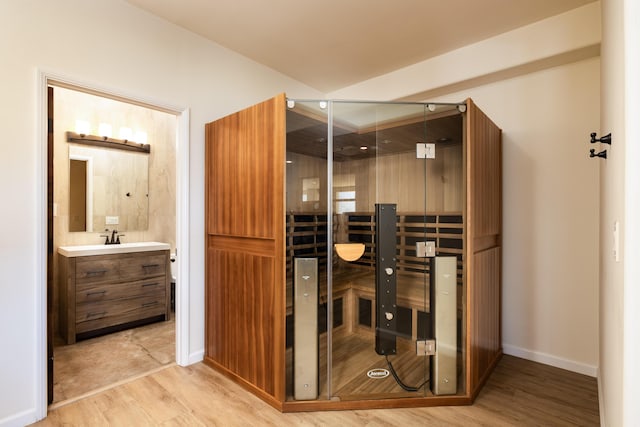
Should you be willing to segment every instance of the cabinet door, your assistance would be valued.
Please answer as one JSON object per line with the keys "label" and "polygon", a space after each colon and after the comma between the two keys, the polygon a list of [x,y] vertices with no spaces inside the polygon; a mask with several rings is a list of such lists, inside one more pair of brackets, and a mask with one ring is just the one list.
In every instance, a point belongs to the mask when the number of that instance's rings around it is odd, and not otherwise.
{"label": "cabinet door", "polygon": [[205,360],[281,402],[284,398],[284,338],[285,334],[284,289],[284,199],[285,95],[276,97],[206,125],[206,305]]}

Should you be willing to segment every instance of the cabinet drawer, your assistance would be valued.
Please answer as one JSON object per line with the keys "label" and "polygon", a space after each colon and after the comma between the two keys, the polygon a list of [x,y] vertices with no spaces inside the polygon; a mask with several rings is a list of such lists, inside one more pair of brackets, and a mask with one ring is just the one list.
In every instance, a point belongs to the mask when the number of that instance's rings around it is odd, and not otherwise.
{"label": "cabinet drawer", "polygon": [[87,304],[79,304],[76,309],[76,333],[80,333],[137,320],[165,314],[166,310],[164,291],[162,295],[144,296],[121,300],[115,305],[113,301],[95,302]]}
{"label": "cabinet drawer", "polygon": [[97,283],[115,280],[117,280],[119,276],[118,267],[118,261],[115,259],[102,259],[87,257],[83,258],[79,258],[76,264],[76,283]]}
{"label": "cabinet drawer", "polygon": [[124,258],[120,260],[120,278],[123,280],[140,279],[159,276],[166,274],[166,265],[167,259],[165,254],[161,254],[157,255],[146,255],[142,256],[138,255]]}
{"label": "cabinet drawer", "polygon": [[118,304],[118,300],[141,296],[156,296],[161,297],[165,295],[166,289],[165,276],[138,281],[125,283],[101,284],[82,284],[77,286],[76,291],[76,304],[87,303],[91,303],[101,301],[110,301],[114,304]]}

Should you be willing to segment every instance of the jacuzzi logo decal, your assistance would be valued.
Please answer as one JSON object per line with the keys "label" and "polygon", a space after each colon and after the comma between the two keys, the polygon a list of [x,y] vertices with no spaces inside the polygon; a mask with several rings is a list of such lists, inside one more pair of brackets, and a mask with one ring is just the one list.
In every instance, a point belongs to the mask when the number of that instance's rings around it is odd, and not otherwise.
{"label": "jacuzzi logo decal", "polygon": [[367,376],[370,378],[375,379],[381,379],[385,378],[389,376],[389,371],[386,369],[378,368],[376,369],[372,369],[367,372]]}

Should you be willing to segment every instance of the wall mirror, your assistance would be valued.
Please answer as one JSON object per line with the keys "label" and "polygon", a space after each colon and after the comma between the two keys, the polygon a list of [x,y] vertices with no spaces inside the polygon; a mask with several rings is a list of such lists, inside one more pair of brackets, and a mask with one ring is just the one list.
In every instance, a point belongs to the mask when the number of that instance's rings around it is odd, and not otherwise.
{"label": "wall mirror", "polygon": [[149,207],[148,198],[149,178],[148,167],[149,155],[145,153],[97,147],[69,144],[69,232],[101,232],[107,229],[116,229],[120,231],[143,231],[148,229],[148,215]]}

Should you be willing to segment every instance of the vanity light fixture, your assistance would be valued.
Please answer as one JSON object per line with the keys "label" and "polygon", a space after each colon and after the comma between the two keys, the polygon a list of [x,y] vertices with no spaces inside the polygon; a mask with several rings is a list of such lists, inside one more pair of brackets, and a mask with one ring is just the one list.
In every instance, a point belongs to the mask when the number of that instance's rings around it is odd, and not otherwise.
{"label": "vanity light fixture", "polygon": [[99,127],[98,132],[99,135],[105,137],[111,137],[112,135],[112,127],[110,124],[106,123],[100,123]]}
{"label": "vanity light fixture", "polygon": [[147,142],[148,136],[146,132],[142,131],[137,131],[135,135],[135,140],[140,143],[142,144],[146,144]]}
{"label": "vanity light fixture", "polygon": [[131,128],[125,127],[121,127],[119,133],[119,135],[120,139],[127,140],[131,139],[133,135],[133,132]]}
{"label": "vanity light fixture", "polygon": [[89,135],[68,131],[66,134],[68,143],[73,143],[117,149],[147,153],[150,153],[150,145],[127,140],[128,139],[117,139],[104,136]]}
{"label": "vanity light fixture", "polygon": [[89,134],[90,132],[90,124],[88,121],[82,120],[76,120],[75,129],[76,133],[81,134]]}

